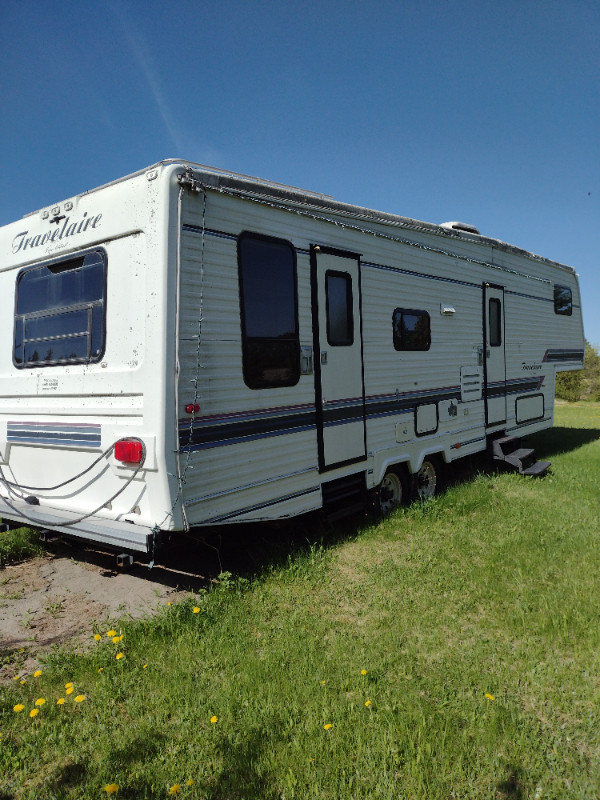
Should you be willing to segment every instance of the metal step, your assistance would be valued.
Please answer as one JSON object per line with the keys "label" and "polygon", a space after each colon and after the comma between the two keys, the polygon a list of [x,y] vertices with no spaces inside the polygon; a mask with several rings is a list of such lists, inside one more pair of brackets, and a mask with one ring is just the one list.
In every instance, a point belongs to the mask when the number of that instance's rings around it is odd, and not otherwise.
{"label": "metal step", "polygon": [[493,457],[497,459],[504,460],[507,455],[519,448],[521,438],[513,436],[503,436],[491,440]]}
{"label": "metal step", "polygon": [[545,474],[548,469],[551,465],[551,462],[538,461],[526,468],[521,471],[521,474],[530,476],[535,477],[540,477]]}
{"label": "metal step", "polygon": [[550,466],[550,462],[536,462],[534,449],[521,447],[521,442],[518,436],[502,436],[491,440],[490,445],[491,454],[493,459],[504,463],[518,470],[520,474],[539,477],[545,474]]}
{"label": "metal step", "polygon": [[533,449],[525,448],[518,448],[520,449],[514,450],[505,456],[503,460],[510,464],[514,465],[521,473],[525,467],[526,468],[532,465],[535,461],[535,452]]}

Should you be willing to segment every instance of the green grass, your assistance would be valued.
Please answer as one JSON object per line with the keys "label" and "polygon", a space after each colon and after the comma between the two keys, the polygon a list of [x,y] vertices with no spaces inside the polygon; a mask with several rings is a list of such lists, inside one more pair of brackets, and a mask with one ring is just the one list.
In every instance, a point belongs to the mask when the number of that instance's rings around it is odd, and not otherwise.
{"label": "green grass", "polygon": [[0,569],[7,564],[22,560],[43,553],[43,549],[40,544],[39,539],[39,534],[27,528],[19,528],[9,531],[0,533]]}
{"label": "green grass", "polygon": [[[4,689],[0,710],[0,798],[102,798],[106,784],[118,784],[117,798],[168,797],[170,787],[180,783],[180,797],[228,800],[459,798],[598,798],[600,783],[600,405],[558,406],[555,430],[536,437],[533,444],[554,463],[552,474],[540,481],[483,471],[424,505],[414,505],[376,524],[311,543],[253,578],[225,575],[219,585],[182,604],[164,607],[155,620],[122,624],[118,644],[104,634],[88,653],[60,650],[47,657],[42,674]],[[33,720],[28,715],[38,697],[48,700]],[[66,696],[66,682],[74,682],[75,692]]]}

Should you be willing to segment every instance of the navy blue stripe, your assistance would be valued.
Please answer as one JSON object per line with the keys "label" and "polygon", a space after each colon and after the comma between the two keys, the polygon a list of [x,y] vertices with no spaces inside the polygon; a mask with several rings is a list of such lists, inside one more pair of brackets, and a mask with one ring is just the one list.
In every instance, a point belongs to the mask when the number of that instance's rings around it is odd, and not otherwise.
{"label": "navy blue stripe", "polygon": [[[211,424],[204,421],[182,421],[179,425],[179,444],[181,453],[215,447],[313,429],[317,426],[315,408],[293,413],[230,421],[221,421]],[[436,403],[450,399],[460,401],[461,393],[459,387],[451,387],[444,391],[434,391],[379,398],[366,401],[367,418],[373,418],[393,414],[400,414],[414,411],[417,406],[426,403]],[[363,420],[363,403],[360,399],[347,404],[339,404],[323,410],[323,423],[328,427]]]}
{"label": "navy blue stripe", "polygon": [[313,428],[316,424],[316,417],[314,409],[306,411],[269,417],[213,424],[196,424],[192,421],[180,423],[179,432],[180,449],[184,452],[227,444],[231,444],[265,437],[285,434]]}
{"label": "navy blue stripe", "polygon": [[544,362],[548,362],[553,363],[565,361],[583,361],[585,352],[584,350],[553,349],[549,349],[544,356]]}

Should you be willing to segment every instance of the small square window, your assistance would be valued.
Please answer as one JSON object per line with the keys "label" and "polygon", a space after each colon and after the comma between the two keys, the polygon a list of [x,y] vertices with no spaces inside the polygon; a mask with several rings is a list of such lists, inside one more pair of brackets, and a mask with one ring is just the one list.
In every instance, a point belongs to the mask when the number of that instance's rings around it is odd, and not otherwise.
{"label": "small square window", "polygon": [[405,350],[410,351],[424,351],[429,350],[431,342],[430,325],[430,318],[427,311],[396,308],[393,313],[393,340],[394,348],[399,351]]}

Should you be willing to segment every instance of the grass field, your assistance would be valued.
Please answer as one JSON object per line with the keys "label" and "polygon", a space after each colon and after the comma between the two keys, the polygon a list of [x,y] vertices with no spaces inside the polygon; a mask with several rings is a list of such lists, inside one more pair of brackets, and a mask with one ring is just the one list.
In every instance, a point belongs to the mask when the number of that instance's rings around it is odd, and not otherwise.
{"label": "grass field", "polygon": [[0,707],[0,800],[11,798],[159,798],[174,795],[211,800],[357,799],[599,798],[600,785],[600,404],[584,403],[557,407],[555,429],[532,439],[540,458],[552,460],[552,474],[538,481],[512,474],[477,471],[430,502],[411,506],[376,524],[344,523],[324,539],[316,533],[302,546],[286,543],[284,530],[277,555],[255,575],[222,575],[220,584],[183,603],[163,607],[155,619],[89,632],[92,649],[80,654],[66,648],[47,657],[40,676],[25,676],[3,691]]}

